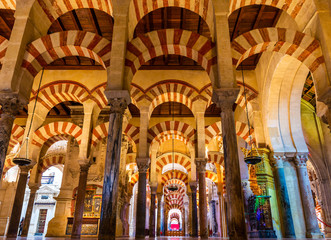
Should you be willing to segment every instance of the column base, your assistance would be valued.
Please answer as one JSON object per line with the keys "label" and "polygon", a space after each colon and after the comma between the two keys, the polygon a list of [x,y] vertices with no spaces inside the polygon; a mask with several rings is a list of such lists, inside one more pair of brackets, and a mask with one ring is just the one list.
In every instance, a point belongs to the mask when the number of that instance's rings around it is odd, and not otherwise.
{"label": "column base", "polygon": [[318,239],[323,239],[324,237],[325,236],[321,233],[311,233],[307,232],[306,235],[307,238]]}

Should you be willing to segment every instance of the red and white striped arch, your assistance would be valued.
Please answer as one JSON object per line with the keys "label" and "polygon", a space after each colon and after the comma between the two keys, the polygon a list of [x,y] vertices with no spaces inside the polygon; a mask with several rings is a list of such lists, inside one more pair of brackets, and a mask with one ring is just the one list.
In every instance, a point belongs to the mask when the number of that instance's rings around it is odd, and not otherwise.
{"label": "red and white striped arch", "polygon": [[167,188],[167,186],[172,185],[174,184],[179,186],[184,189],[185,189],[186,192],[186,183],[181,180],[177,179],[169,179],[168,181],[164,183],[164,188]]}
{"label": "red and white striped arch", "polygon": [[[256,141],[254,134],[254,130],[251,126],[250,130],[248,126],[246,123],[242,123],[242,122],[237,121],[235,122],[236,130],[236,134],[240,137],[244,139],[247,143],[251,144]],[[206,137],[205,143],[208,144],[209,144],[211,140],[221,134],[222,130],[221,123],[221,121],[220,121],[208,126],[205,130],[205,139]]]}
{"label": "red and white striped arch", "polygon": [[177,199],[173,199],[171,200],[166,202],[167,204],[171,206],[172,205],[177,205],[182,206],[183,205],[183,201]]}
{"label": "red and white striped arch", "polygon": [[9,157],[8,155],[5,160],[3,170],[3,174],[2,176],[4,177],[7,171],[11,168],[17,165],[15,164],[14,164],[12,160],[13,160],[13,156]]}
{"label": "red and white striped arch", "polygon": [[68,135],[64,134],[60,135],[57,135],[50,138],[45,142],[44,141],[44,146],[48,148],[52,146],[55,143],[59,141],[68,140]]}
{"label": "red and white striped arch", "polygon": [[300,29],[306,25],[311,19],[316,10],[313,0],[293,0],[289,1],[269,0],[270,1],[262,0],[230,0],[229,13],[230,14],[236,10],[243,7],[254,5],[265,5],[275,7],[285,12],[291,16],[295,20],[298,25]]}
{"label": "red and white striped arch", "polygon": [[[7,39],[2,36],[0,36],[0,63],[3,64],[3,62],[6,52],[9,42]],[[1,6],[0,8],[1,10]]]}
{"label": "red and white striped arch", "polygon": [[208,154],[208,161],[209,163],[222,165],[224,162],[224,154],[220,152],[214,151],[209,151]]}
{"label": "red and white striped arch", "polygon": [[94,33],[83,31],[72,30],[68,31],[59,32],[47,35],[36,40],[29,44],[25,53],[22,66],[34,78],[41,69],[56,60],[64,57],[73,56],[78,56],[91,58],[99,63],[105,68],[109,66],[110,62],[111,42],[108,40]]}
{"label": "red and white striped arch", "polygon": [[313,75],[314,79],[318,79],[315,83],[317,93],[323,93],[328,86],[329,88],[329,80],[328,82],[325,66],[325,60],[323,56],[319,41],[308,35],[291,29],[279,28],[265,28],[261,29],[257,29],[244,33],[232,41],[232,47],[233,65],[239,66],[241,62],[252,55],[268,51],[279,52],[293,57],[306,65]]}
{"label": "red and white striped arch", "polygon": [[148,130],[148,142],[152,144],[152,141],[159,141],[161,135],[170,135],[170,137],[173,133],[181,135],[187,138],[189,142],[193,142],[195,139],[195,129],[189,125],[185,123],[178,121],[165,121],[160,123],[159,123],[152,127]]}
{"label": "red and white striped arch", "polygon": [[21,144],[22,143],[25,130],[25,129],[18,125],[14,123],[12,129],[11,133],[11,137],[10,139],[8,148],[7,153],[10,153],[11,149],[15,147],[17,144]]}
{"label": "red and white striped arch", "polygon": [[82,135],[82,129],[78,126],[72,123],[68,122],[53,122],[41,127],[36,131],[34,133],[32,141],[32,144],[37,146],[40,147],[49,139],[55,136],[60,135],[69,135],[74,137],[77,141],[80,146]]}
{"label": "red and white striped arch", "polygon": [[183,210],[183,206],[178,204],[172,203],[174,204],[168,205],[170,204],[166,204],[166,208],[169,212],[172,208],[173,209]]}
{"label": "red and white striped arch", "polygon": [[[49,112],[52,108],[62,102],[71,101],[77,102],[82,104],[89,99],[89,91],[86,86],[80,83],[72,81],[58,81],[43,85],[41,88],[38,97],[38,102],[42,104]],[[36,99],[37,92],[33,90],[33,95],[30,99],[31,102]]]}
{"label": "red and white striped arch", "polygon": [[90,97],[93,101],[95,101],[99,108],[101,109],[105,108],[108,104],[108,101],[104,93],[104,92],[106,88],[106,83],[102,83],[91,90]]}
{"label": "red and white striped arch", "polygon": [[178,164],[182,166],[189,172],[191,171],[191,159],[187,156],[185,154],[179,153],[175,153],[174,156],[174,161],[173,158],[173,154],[171,153],[167,153],[163,154],[156,159],[156,170],[158,173],[162,173],[162,170],[165,165],[173,163],[173,162]]}
{"label": "red and white striped arch", "polygon": [[7,9],[16,10],[16,0],[0,0],[0,9]]}
{"label": "red and white striped arch", "polygon": [[69,0],[71,1],[65,0],[36,0],[32,8],[38,13],[44,13],[47,18],[43,20],[47,22],[43,23],[46,24],[48,29],[54,21],[62,15],[73,10],[84,8],[93,8],[104,12],[112,16],[113,12],[112,2],[109,0]]}
{"label": "red and white striped arch", "polygon": [[61,154],[56,155],[50,156],[45,158],[40,161],[38,168],[38,173],[42,173],[41,174],[46,171],[49,167],[61,164],[64,165],[65,163],[65,155]]}
{"label": "red and white striped arch", "polygon": [[127,46],[126,65],[126,71],[128,82],[130,84],[134,75],[142,65],[151,59],[163,55],[174,54],[184,56],[193,59],[203,67],[209,75],[212,83],[214,82],[215,74],[214,75],[215,67],[217,62],[215,44],[205,37],[196,33],[189,31],[178,29],[165,29],[154,31],[141,35],[129,42]]}
{"label": "red and white striped arch", "polygon": [[218,178],[217,174],[211,171],[207,170],[205,174],[205,176],[206,178],[211,180],[212,182],[217,183],[218,183]]}
{"label": "red and white striped arch", "polygon": [[[109,124],[109,122],[106,122],[99,125],[93,129],[92,136],[91,144],[94,146],[96,146],[100,140],[101,141],[104,138],[108,136]],[[134,143],[138,144],[139,142],[139,128],[134,126],[130,124],[128,124],[126,128],[123,131],[123,133],[127,135],[131,141],[132,140]]]}
{"label": "red and white striped arch", "polygon": [[148,101],[151,103],[149,112],[151,115],[153,111],[157,106],[170,101],[181,103],[185,105],[191,109],[194,102],[199,99],[206,101],[207,108],[211,104],[212,90],[211,84],[206,85],[201,91],[188,83],[182,81],[172,80],[166,80],[153,85],[144,91],[140,86],[133,83],[131,85],[131,95],[138,105],[142,101]]}
{"label": "red and white striped arch", "polygon": [[178,213],[173,213],[170,215],[170,219],[177,219],[179,223],[180,217]]}
{"label": "red and white striped arch", "polygon": [[165,142],[174,138],[174,139],[183,142],[190,150],[193,146],[193,143],[182,133],[179,132],[175,133],[174,131],[170,131],[170,133],[166,132],[167,133],[162,133],[156,138],[151,142],[150,148],[151,150],[154,144],[158,144],[160,145]]}
{"label": "red and white striped arch", "polygon": [[[247,101],[247,105],[249,106],[251,101],[256,98],[257,98],[258,94],[259,93],[255,90],[249,87],[249,86],[245,84],[245,89],[244,91],[243,83],[237,81],[237,83],[240,87],[240,91],[237,98],[235,103],[240,106],[240,107],[245,108],[245,104]],[[245,100],[245,93],[246,94],[246,102]]]}
{"label": "red and white striped arch", "polygon": [[187,174],[184,173],[180,171],[176,170],[173,173],[172,169],[171,171],[168,171],[163,174],[162,173],[161,182],[163,186],[168,180],[173,179],[177,179],[182,181],[186,184],[188,183],[188,179]]}
{"label": "red and white striped arch", "polygon": [[[181,195],[185,195],[186,191],[186,188],[178,184],[174,184],[178,187],[178,190],[176,192]],[[169,190],[166,186],[167,184],[167,186],[170,185],[166,183],[164,187],[164,194],[167,195],[173,193],[173,192]],[[183,182],[184,186],[186,185]],[[176,179],[171,179],[174,180]]]}
{"label": "red and white striped arch", "polygon": [[189,0],[179,0],[175,1],[163,0],[132,0],[129,7],[129,38],[132,39],[136,26],[141,19],[146,15],[151,12],[157,9],[167,7],[178,7],[187,9],[201,16],[206,22],[208,26],[211,33],[213,33],[214,26],[214,22],[213,18],[214,14],[213,9],[213,5],[211,0],[199,0],[195,1]]}

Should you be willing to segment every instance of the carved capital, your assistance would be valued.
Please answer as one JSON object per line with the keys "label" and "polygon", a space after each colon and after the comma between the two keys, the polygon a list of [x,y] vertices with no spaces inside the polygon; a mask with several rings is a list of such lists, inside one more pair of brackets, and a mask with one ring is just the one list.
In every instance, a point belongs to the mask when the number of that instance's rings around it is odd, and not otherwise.
{"label": "carved capital", "polygon": [[197,187],[197,183],[195,182],[191,182],[189,183],[192,193],[196,193]]}
{"label": "carved capital", "polygon": [[199,173],[207,171],[206,170],[207,159],[205,158],[196,158],[196,168]]}
{"label": "carved capital", "polygon": [[80,171],[83,172],[88,172],[89,168],[90,168],[91,164],[90,162],[83,162],[85,163],[80,163]]}
{"label": "carved capital", "polygon": [[150,159],[148,158],[137,158],[136,160],[138,169],[140,173],[146,173],[149,167],[150,161]]}
{"label": "carved capital", "polygon": [[28,174],[29,171],[35,166],[36,162],[37,161],[32,161],[29,165],[19,166],[21,172],[19,173],[22,174]]}
{"label": "carved capital", "polygon": [[307,166],[306,162],[308,161],[308,153],[297,153],[295,159],[294,157],[294,162],[297,168],[306,168]]}
{"label": "carved capital", "polygon": [[217,106],[221,108],[222,111],[232,111],[233,107],[234,104],[238,96],[240,89],[238,88],[221,88],[217,89],[214,89],[212,100]]}
{"label": "carved capital", "polygon": [[276,168],[283,168],[284,166],[284,161],[286,161],[286,157],[284,153],[273,153],[272,156],[271,162],[274,166]]}
{"label": "carved capital", "polygon": [[19,112],[19,110],[23,108],[23,107],[27,102],[20,98],[19,97],[17,93],[0,93],[0,103],[3,114],[5,114],[15,118],[16,116]]}
{"label": "carved capital", "polygon": [[126,109],[128,104],[127,103],[125,99],[124,98],[121,98],[117,99],[110,99],[108,100],[110,105],[110,112],[113,113],[118,113],[122,115],[123,115]]}

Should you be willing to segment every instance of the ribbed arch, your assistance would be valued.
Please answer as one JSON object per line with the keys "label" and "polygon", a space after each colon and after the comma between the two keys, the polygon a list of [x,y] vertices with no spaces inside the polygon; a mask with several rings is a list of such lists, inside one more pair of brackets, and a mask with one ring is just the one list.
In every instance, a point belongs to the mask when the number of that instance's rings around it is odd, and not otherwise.
{"label": "ribbed arch", "polygon": [[160,173],[162,173],[162,171],[163,167],[174,162],[174,163],[178,164],[182,166],[189,172],[191,171],[191,159],[187,156],[185,154],[179,153],[175,153],[174,156],[174,160],[173,158],[173,154],[171,153],[167,153],[163,154],[156,159],[156,171]]}
{"label": "ribbed arch", "polygon": [[7,9],[16,10],[16,0],[0,0],[0,9]]}

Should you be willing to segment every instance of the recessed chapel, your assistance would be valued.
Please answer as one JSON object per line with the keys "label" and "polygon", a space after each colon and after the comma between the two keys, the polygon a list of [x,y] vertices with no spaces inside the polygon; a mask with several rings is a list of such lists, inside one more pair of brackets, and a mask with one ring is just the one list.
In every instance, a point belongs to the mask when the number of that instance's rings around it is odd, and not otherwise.
{"label": "recessed chapel", "polygon": [[180,238],[213,238],[236,240],[281,238],[302,239],[331,237],[331,0],[0,0],[0,236],[10,238],[27,237],[32,238],[43,237],[107,239]]}

